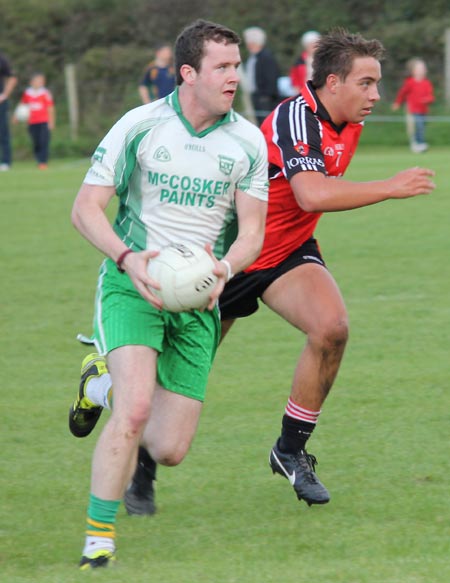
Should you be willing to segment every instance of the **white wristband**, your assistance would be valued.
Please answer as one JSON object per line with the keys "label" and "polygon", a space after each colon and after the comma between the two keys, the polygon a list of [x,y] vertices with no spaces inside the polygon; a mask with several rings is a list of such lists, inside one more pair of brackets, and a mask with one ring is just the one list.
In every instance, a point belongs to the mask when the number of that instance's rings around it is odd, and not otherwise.
{"label": "white wristband", "polygon": [[225,259],[221,259],[220,262],[222,262],[227,268],[227,282],[231,280],[231,278],[235,275],[232,273],[232,269],[229,261]]}

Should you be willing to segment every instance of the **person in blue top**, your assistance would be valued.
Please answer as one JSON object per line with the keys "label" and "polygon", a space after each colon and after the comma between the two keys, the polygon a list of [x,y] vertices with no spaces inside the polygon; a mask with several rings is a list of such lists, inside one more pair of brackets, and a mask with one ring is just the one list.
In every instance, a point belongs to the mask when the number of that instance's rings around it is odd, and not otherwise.
{"label": "person in blue top", "polygon": [[149,64],[141,81],[139,87],[139,93],[143,104],[146,104],[166,96],[174,90],[175,86],[175,72],[173,64],[173,54],[172,47],[166,43],[158,45],[155,49],[155,59]]}

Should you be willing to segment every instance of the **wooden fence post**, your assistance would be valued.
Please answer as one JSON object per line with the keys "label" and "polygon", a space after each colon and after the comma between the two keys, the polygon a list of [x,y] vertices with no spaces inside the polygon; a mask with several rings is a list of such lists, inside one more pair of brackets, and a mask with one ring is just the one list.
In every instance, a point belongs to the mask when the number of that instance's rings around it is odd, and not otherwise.
{"label": "wooden fence post", "polygon": [[76,73],[76,64],[66,64],[64,69],[65,77],[66,90],[68,101],[69,118],[71,137],[72,141],[76,140],[78,136],[79,124],[79,110],[78,93]]}

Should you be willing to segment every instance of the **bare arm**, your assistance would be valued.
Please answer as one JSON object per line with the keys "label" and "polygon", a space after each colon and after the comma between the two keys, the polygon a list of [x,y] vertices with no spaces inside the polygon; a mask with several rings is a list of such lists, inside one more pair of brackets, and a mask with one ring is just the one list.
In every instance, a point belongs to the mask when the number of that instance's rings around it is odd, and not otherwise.
{"label": "bare arm", "polygon": [[236,204],[238,219],[238,236],[228,251],[224,259],[230,262],[233,273],[238,273],[255,261],[261,251],[264,239],[265,223],[267,211],[267,203],[259,199],[237,190],[236,195]]}
{"label": "bare arm", "polygon": [[54,130],[56,123],[56,119],[55,108],[54,106],[50,106],[48,109],[49,119],[48,126],[50,130]]}
{"label": "bare arm", "polygon": [[435,187],[430,177],[434,176],[434,171],[424,168],[414,167],[400,172],[388,179],[368,182],[353,182],[338,178],[328,177],[318,172],[302,172],[295,175],[290,182],[297,202],[306,212],[327,212],[348,210],[371,205],[390,199],[401,199],[431,193]]}
{"label": "bare arm", "polygon": [[[115,194],[114,187],[97,186],[83,183],[75,200],[71,216],[73,225],[92,245],[116,262],[122,253],[127,250],[125,243],[116,235],[104,211]],[[127,272],[136,288],[146,300],[158,308],[162,308],[162,302],[148,290],[148,285],[159,289],[158,283],[149,278],[147,274],[147,264],[149,259],[155,256],[158,252],[148,251],[128,253],[124,259],[122,266]]]}
{"label": "bare arm", "polygon": [[148,88],[144,85],[139,85],[138,89],[141,100],[143,104],[147,104],[151,101],[150,99],[149,92]]}
{"label": "bare arm", "polygon": [[[238,236],[223,259],[229,262],[233,274],[240,272],[254,262],[259,255],[263,244],[264,238],[265,222],[267,210],[267,203],[262,201],[239,190],[236,190],[236,205],[238,217]],[[219,281],[211,295],[211,301],[207,308],[212,309],[224,287],[227,280],[228,270],[225,263],[216,261],[216,268],[213,272],[219,277]]]}
{"label": "bare arm", "polygon": [[0,102],[7,100],[11,94],[16,85],[18,81],[17,77],[13,76],[9,76],[6,80],[4,84],[4,88],[2,93],[0,95]]}

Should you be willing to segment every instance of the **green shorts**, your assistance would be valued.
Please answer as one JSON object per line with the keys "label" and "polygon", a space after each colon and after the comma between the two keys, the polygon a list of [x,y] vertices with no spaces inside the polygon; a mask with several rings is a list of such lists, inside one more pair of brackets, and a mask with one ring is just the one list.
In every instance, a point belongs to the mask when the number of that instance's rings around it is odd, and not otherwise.
{"label": "green shorts", "polygon": [[156,309],[141,296],[126,273],[120,273],[112,260],[106,258],[100,269],[95,305],[94,327],[95,343],[101,353],[106,354],[116,348],[127,345],[143,345],[151,347],[159,352],[157,368],[158,382],[164,388],[197,400],[204,401],[207,381],[220,338],[220,321],[218,307],[211,311],[199,311],[176,313]]}

